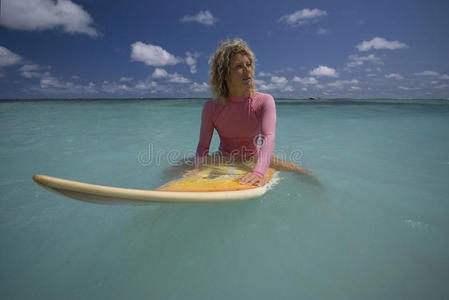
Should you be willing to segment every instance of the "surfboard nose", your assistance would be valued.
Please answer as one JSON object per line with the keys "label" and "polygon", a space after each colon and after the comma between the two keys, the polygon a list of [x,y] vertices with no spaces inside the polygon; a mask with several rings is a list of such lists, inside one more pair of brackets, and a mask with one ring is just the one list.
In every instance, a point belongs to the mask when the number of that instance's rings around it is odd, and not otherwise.
{"label": "surfboard nose", "polygon": [[42,177],[43,175],[36,174],[32,176],[32,178],[35,183],[40,184],[42,181]]}

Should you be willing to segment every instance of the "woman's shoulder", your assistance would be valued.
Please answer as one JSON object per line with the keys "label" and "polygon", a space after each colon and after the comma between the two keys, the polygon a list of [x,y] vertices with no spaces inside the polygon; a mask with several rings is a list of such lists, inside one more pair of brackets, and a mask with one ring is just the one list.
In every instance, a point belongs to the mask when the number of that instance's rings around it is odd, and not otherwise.
{"label": "woman's shoulder", "polygon": [[215,112],[220,109],[220,105],[217,100],[213,99],[208,99],[204,104],[203,109],[208,112],[211,113]]}
{"label": "woman's shoulder", "polygon": [[204,103],[204,107],[213,108],[217,107],[219,106],[219,102],[215,99],[211,98],[209,99]]}
{"label": "woman's shoulder", "polygon": [[254,98],[256,106],[256,107],[260,107],[258,108],[268,105],[275,105],[275,102],[273,96],[269,94],[258,92],[256,92]]}
{"label": "woman's shoulder", "polygon": [[275,100],[274,99],[272,95],[264,93],[259,92],[255,92],[255,99],[259,100],[260,101],[266,102],[266,101],[270,102]]}

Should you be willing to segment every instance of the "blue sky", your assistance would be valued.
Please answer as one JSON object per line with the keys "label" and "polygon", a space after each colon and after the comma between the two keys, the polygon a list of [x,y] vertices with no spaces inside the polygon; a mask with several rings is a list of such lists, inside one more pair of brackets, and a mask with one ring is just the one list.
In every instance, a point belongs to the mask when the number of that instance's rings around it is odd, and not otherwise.
{"label": "blue sky", "polygon": [[260,91],[269,93],[276,97],[299,98],[317,97],[328,98],[348,97],[355,98],[449,98],[449,1],[428,0],[328,1],[153,1],[130,0],[126,1],[103,0],[2,0],[0,22],[0,98],[115,98],[138,97],[209,97],[208,76],[208,59],[214,52],[219,41],[229,38],[243,38],[256,55],[256,86]]}

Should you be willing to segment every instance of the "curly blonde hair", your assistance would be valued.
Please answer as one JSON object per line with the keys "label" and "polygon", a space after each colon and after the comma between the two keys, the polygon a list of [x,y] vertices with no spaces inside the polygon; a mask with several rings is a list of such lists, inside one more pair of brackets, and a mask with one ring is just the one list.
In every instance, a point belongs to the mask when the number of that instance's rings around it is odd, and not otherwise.
{"label": "curly blonde hair", "polygon": [[[252,71],[252,78],[254,79],[255,65],[255,56],[244,41],[240,39],[235,39],[229,40],[220,42],[218,47],[214,55],[210,59],[209,83],[211,87],[211,90],[215,100],[222,104],[226,104],[229,99],[229,90],[226,81],[230,73],[230,62],[233,56],[237,54],[241,54],[247,56],[253,66]],[[254,80],[253,80],[251,81],[250,96],[252,98],[255,91]]]}

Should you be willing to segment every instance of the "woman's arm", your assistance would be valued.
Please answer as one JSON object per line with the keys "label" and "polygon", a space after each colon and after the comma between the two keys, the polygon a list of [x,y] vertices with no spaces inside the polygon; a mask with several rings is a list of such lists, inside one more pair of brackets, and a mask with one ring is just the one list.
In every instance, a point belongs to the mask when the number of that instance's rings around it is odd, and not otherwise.
{"label": "woman's arm", "polygon": [[261,148],[258,154],[257,160],[252,172],[248,173],[242,177],[239,181],[242,184],[259,185],[259,186],[264,184],[264,179],[265,173],[270,164],[274,149],[276,120],[276,111],[274,99],[271,95],[263,95],[264,99],[260,99],[263,101],[261,109],[261,133],[263,141]]}
{"label": "woman's arm", "polygon": [[271,95],[264,95],[265,98],[262,105],[261,110],[261,133],[263,141],[253,172],[254,173],[262,177],[263,177],[266,171],[270,164],[274,149],[275,140],[276,120],[276,112],[275,101]]}
{"label": "woman's arm", "polygon": [[204,105],[202,112],[201,125],[200,132],[200,136],[197,148],[195,160],[195,167],[199,167],[204,161],[204,157],[208,155],[211,141],[213,133],[214,127],[211,115],[211,110],[210,112],[212,102],[208,101]]}
{"label": "woman's arm", "polygon": [[318,178],[313,175],[310,171],[298,165],[273,157],[270,166],[271,167],[279,171],[288,171],[293,172],[302,176],[304,175],[306,179],[315,184],[316,185],[321,185],[321,184]]}

